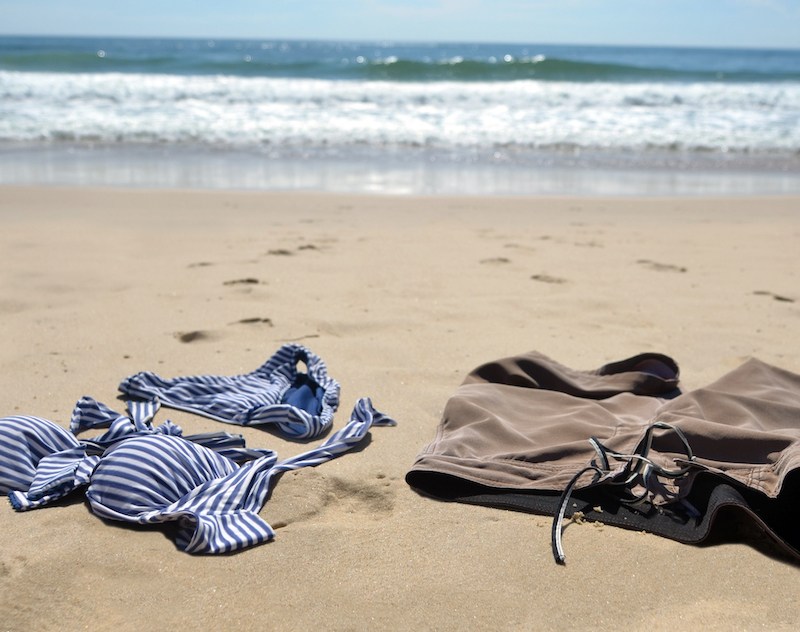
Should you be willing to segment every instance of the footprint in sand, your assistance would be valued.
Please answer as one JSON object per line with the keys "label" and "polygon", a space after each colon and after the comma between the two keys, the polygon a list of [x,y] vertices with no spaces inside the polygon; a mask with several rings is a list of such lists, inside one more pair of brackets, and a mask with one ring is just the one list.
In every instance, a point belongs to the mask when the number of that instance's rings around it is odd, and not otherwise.
{"label": "footprint in sand", "polygon": [[205,331],[195,330],[196,331],[184,332],[177,332],[172,335],[182,343],[191,343],[193,342],[212,339],[213,335]]}
{"label": "footprint in sand", "polygon": [[22,571],[28,566],[28,559],[22,555],[15,555],[9,558],[4,561],[0,561],[0,578],[4,578],[19,574]]}
{"label": "footprint in sand", "polygon": [[274,324],[270,318],[253,317],[251,318],[246,318],[238,320],[230,324],[266,324],[270,326],[274,326]]}
{"label": "footprint in sand", "polygon": [[395,492],[383,474],[377,474],[374,481],[351,481],[312,470],[305,470],[290,473],[276,489],[270,503],[275,520],[271,522],[273,527],[281,528],[293,523],[314,520],[352,520],[352,514],[358,514],[360,520],[380,520],[392,512],[395,505]]}
{"label": "footprint in sand", "polygon": [[687,272],[687,267],[661,263],[646,259],[641,259],[636,262],[658,272],[659,271],[676,272],[683,273]]}
{"label": "footprint in sand", "polygon": [[752,291],[754,295],[766,296],[770,296],[775,300],[783,302],[789,302],[791,303],[795,302],[795,299],[782,295],[776,294],[772,292],[761,290]]}
{"label": "footprint in sand", "polygon": [[262,283],[258,279],[250,277],[250,278],[235,279],[223,282],[223,285],[227,286],[238,285],[253,285]]}
{"label": "footprint in sand", "polygon": [[481,264],[490,264],[494,265],[499,264],[505,264],[510,263],[510,259],[503,257],[495,257],[493,258],[487,258],[480,261]]}
{"label": "footprint in sand", "polygon": [[545,283],[554,284],[561,284],[566,283],[566,279],[545,274],[536,274],[531,276],[531,279],[541,282]]}
{"label": "footprint in sand", "polygon": [[0,313],[8,314],[24,312],[27,309],[28,305],[22,302],[11,300],[4,299],[0,299]]}

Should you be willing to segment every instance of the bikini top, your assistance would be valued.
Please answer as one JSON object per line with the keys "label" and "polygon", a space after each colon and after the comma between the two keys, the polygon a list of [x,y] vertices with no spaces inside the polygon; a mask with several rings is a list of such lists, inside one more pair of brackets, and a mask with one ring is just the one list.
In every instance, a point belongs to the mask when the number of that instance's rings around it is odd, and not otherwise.
{"label": "bikini top", "polygon": [[280,473],[326,462],[353,448],[363,438],[372,426],[394,425],[395,421],[375,410],[369,398],[357,401],[348,424],[318,447],[279,462],[275,451],[245,448],[242,436],[219,433],[182,437],[179,427],[167,421],[157,428],[146,422],[138,428],[134,419],[118,415],[99,402],[86,397],[78,402],[70,429],[104,426],[110,431],[92,439],[81,440],[48,419],[26,416],[0,418],[0,491],[7,493],[14,509],[20,511],[38,508],[82,488],[94,513],[103,518],[145,524],[178,521],[176,545],[189,553],[222,553],[241,549],[272,539],[274,531],[258,514],[267,498],[273,477]]}
{"label": "bikini top", "polygon": [[[71,417],[69,431],[47,419],[31,416],[14,416],[0,419],[0,493],[8,494],[12,506],[19,511],[33,509],[50,503],[87,484],[94,469],[105,452],[122,441],[149,435],[178,437],[211,450],[232,461],[245,461],[275,454],[270,450],[246,448],[243,436],[222,432],[204,433],[183,437],[181,428],[169,421],[154,427],[151,420],[159,408],[158,402],[128,402],[129,417],[122,415],[90,397],[84,397],[76,403]],[[76,435],[85,429],[108,428],[107,432],[89,439],[78,439]]]}

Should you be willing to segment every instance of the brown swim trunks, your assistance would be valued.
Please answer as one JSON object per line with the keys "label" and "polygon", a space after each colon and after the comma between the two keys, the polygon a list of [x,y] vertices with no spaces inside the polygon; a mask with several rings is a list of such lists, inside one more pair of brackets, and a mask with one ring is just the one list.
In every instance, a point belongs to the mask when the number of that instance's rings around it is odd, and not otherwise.
{"label": "brown swim trunks", "polygon": [[418,456],[405,480],[417,491],[436,498],[513,509],[556,516],[563,507],[564,491],[575,485],[565,515],[580,511],[586,519],[654,533],[690,544],[705,540],[724,507],[759,525],[786,552],[800,560],[800,531],[795,527],[800,516],[800,376],[753,359],[704,388],[685,393],[679,390],[677,365],[670,357],[653,353],[643,354],[590,371],[572,370],[534,351],[485,364],[471,372],[447,403],[434,439]]}

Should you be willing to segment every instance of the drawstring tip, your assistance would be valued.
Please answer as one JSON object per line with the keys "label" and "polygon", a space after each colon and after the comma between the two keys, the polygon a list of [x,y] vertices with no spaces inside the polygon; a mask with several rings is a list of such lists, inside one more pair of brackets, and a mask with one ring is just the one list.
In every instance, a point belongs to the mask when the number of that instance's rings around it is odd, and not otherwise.
{"label": "drawstring tip", "polygon": [[569,482],[563,492],[559,501],[558,508],[554,516],[551,532],[551,542],[553,554],[556,563],[560,565],[565,565],[565,556],[562,541],[562,522],[565,516],[567,510],[567,506],[573,489],[583,474],[592,471],[596,474],[594,481],[595,482],[604,474],[597,466],[591,465],[584,468],[575,474]]}
{"label": "drawstring tip", "polygon": [[561,539],[562,528],[561,524],[561,520],[558,515],[554,519],[552,527],[551,538],[552,552],[556,564],[561,565],[565,565],[565,560],[566,560]]}

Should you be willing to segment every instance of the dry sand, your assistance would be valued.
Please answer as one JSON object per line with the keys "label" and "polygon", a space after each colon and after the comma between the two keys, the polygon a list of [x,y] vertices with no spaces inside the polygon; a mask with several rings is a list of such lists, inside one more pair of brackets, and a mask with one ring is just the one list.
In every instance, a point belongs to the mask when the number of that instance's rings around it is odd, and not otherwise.
{"label": "dry sand", "polygon": [[[305,194],[21,188],[0,188],[0,327],[0,415],[33,414],[67,425],[73,405],[85,393],[114,406],[118,381],[135,371],[150,370],[169,376],[203,373],[232,374],[254,370],[285,341],[299,341],[323,357],[342,388],[339,428],[357,397],[369,395],[399,426],[374,429],[366,449],[280,479],[261,515],[278,528],[275,541],[231,556],[194,557],[178,551],[162,531],[105,524],[79,499],[20,515],[0,505],[0,630],[275,629],[375,630],[556,629],[796,629],[800,622],[799,569],[752,540],[693,547],[641,533],[583,523],[566,529],[567,567],[555,566],[550,553],[549,518],[439,502],[416,495],[402,479],[418,451],[432,438],[443,405],[468,370],[485,361],[535,348],[574,368],[589,368],[642,351],[666,352],[679,362],[687,389],[706,384],[751,356],[800,372],[800,200],[796,198],[689,199],[369,197]],[[248,445],[275,448],[282,457],[307,449],[268,432],[247,429]],[[162,410],[156,421],[171,418],[188,432],[238,429],[188,414]]]}

